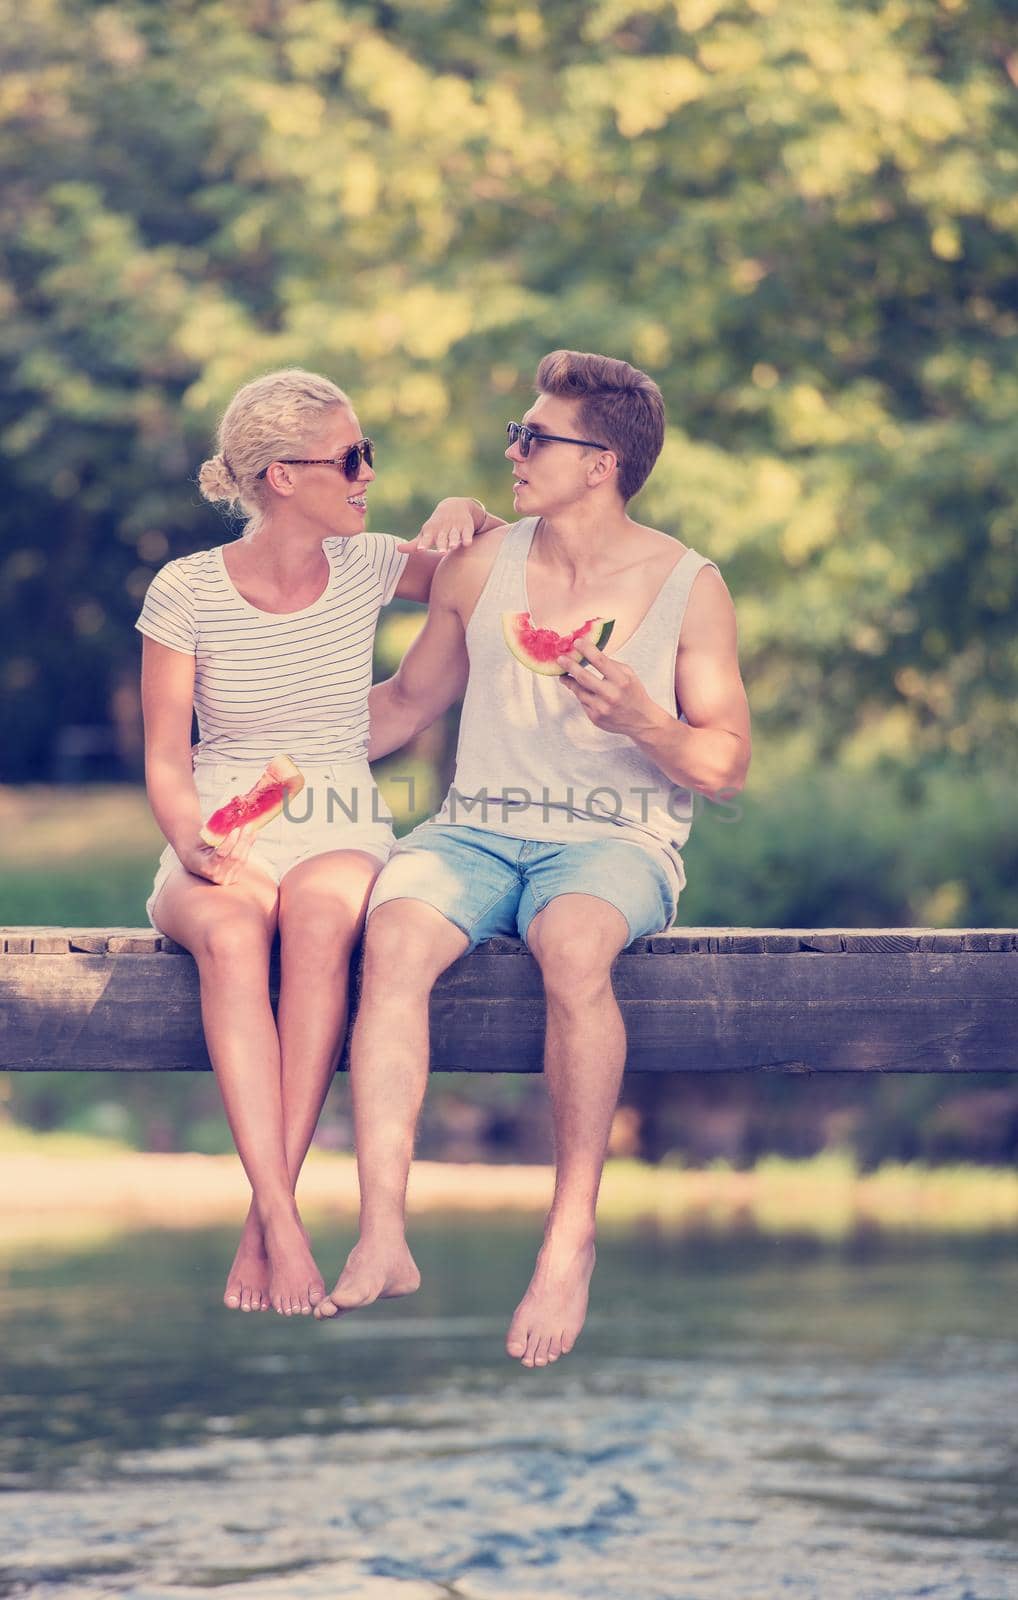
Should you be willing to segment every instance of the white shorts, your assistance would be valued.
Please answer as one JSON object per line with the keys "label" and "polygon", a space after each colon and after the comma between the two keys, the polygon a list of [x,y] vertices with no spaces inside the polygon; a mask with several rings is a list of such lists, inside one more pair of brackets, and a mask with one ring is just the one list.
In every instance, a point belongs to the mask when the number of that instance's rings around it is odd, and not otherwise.
{"label": "white shorts", "polygon": [[[326,852],[348,849],[368,852],[384,865],[396,844],[391,813],[376,785],[366,761],[301,766],[306,786],[281,813],[256,833],[248,858],[268,873],[277,885],[292,867]],[[223,763],[199,765],[194,773],[202,819],[206,820],[232,795],[246,793],[255,783],[265,766]],[[146,911],[152,926],[158,928],[153,913],[156,897],[180,861],[170,844],[162,851]]]}

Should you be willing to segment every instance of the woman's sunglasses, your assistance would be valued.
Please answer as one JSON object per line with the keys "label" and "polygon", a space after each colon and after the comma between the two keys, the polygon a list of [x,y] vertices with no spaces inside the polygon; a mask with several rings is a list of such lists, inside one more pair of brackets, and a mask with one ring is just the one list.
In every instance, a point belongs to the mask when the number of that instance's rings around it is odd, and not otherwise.
{"label": "woman's sunglasses", "polygon": [[512,421],[507,424],[507,435],[510,448],[518,442],[521,457],[525,459],[529,456],[532,443],[565,442],[606,450],[611,447],[595,441],[553,435],[535,432],[525,425]]}
{"label": "woman's sunglasses", "polygon": [[[348,447],[344,455],[336,458],[276,458],[280,464],[315,464],[330,465],[341,468],[346,478],[352,482],[357,480],[363,460],[369,468],[373,467],[374,453],[374,442],[366,437]],[[255,476],[259,479],[263,478],[268,470],[270,463]]]}

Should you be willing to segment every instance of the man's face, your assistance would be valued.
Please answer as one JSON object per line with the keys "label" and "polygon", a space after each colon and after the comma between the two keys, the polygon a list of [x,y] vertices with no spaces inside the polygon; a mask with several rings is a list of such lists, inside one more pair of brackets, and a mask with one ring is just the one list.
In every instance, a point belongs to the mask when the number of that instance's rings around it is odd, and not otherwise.
{"label": "man's face", "polygon": [[523,458],[519,440],[504,452],[514,469],[513,491],[514,507],[519,516],[534,515],[552,516],[584,500],[591,491],[590,474],[600,452],[591,448],[569,443],[539,441],[541,433],[582,439],[588,436],[578,420],[579,403],[542,394],[520,420],[536,434],[527,456]]}

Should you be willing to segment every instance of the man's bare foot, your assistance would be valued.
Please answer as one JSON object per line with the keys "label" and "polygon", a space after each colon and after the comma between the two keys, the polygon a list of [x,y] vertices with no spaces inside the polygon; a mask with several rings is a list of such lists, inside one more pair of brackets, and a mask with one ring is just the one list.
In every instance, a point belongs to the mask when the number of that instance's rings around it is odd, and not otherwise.
{"label": "man's bare foot", "polygon": [[582,1328],[587,1311],[589,1284],[595,1263],[594,1234],[566,1237],[549,1232],[539,1253],[531,1282],[512,1319],[506,1341],[507,1353],[527,1367],[543,1367],[571,1350]]}
{"label": "man's bare foot", "polygon": [[223,1302],[229,1309],[239,1309],[246,1312],[270,1310],[269,1284],[271,1268],[265,1248],[262,1227],[253,1203],[245,1221],[237,1251],[228,1276]]}
{"label": "man's bare foot", "polygon": [[420,1274],[403,1235],[399,1233],[391,1235],[362,1237],[354,1247],[334,1288],[315,1308],[315,1317],[322,1319],[363,1307],[380,1298],[398,1297],[415,1292],[420,1286]]}
{"label": "man's bare foot", "polygon": [[263,1233],[269,1268],[268,1298],[273,1308],[281,1315],[311,1314],[325,1294],[324,1282],[312,1255],[308,1236],[295,1209],[275,1212],[264,1220]]}

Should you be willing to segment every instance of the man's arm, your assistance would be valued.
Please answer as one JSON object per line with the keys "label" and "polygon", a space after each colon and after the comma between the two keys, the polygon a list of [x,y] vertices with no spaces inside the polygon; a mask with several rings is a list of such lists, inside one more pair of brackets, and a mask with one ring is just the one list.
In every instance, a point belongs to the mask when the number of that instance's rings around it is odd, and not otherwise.
{"label": "man's arm", "polygon": [[439,562],[431,584],[430,603],[425,625],[407,651],[394,677],[372,687],[369,696],[371,726],[367,759],[375,760],[402,746],[431,723],[463,694],[467,681],[468,663],[464,628],[456,603],[462,581],[461,570],[468,553],[454,552]]}
{"label": "man's arm", "polygon": [[[738,666],[735,608],[724,582],[712,568],[705,568],[697,577],[689,597],[676,660],[675,690],[678,705],[689,726],[654,703],[633,668],[589,645],[558,661],[567,667],[563,685],[579,699],[588,717],[599,727],[629,736],[673,783],[709,796],[738,792],[744,785],[751,757],[750,713]],[[581,664],[586,658],[597,672]]]}
{"label": "man's arm", "polygon": [[[674,782],[695,787],[708,796],[722,792],[737,792],[744,787],[751,759],[750,710],[739,667],[737,622],[734,604],[722,577],[711,567],[698,574],[688,600],[676,658],[675,689],[678,708],[685,715],[688,726],[661,712],[664,721],[647,738],[638,740],[643,750]],[[699,780],[692,786],[681,773],[683,768]]]}

